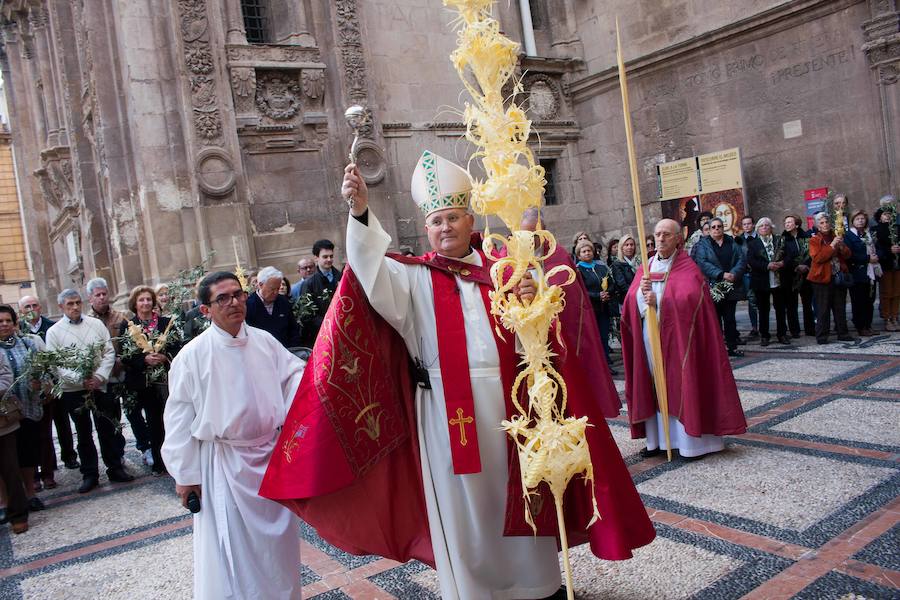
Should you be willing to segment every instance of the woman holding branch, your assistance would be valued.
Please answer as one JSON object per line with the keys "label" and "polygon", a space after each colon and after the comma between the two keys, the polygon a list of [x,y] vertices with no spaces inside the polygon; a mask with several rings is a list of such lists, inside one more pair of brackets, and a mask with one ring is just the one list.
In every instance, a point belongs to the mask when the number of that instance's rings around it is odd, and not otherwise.
{"label": "woman holding branch", "polygon": [[122,360],[125,370],[125,382],[135,409],[145,411],[150,437],[150,456],[144,458],[155,476],[160,476],[166,472],[160,451],[165,435],[163,420],[164,407],[168,395],[167,374],[172,359],[179,349],[177,335],[180,329],[172,326],[174,321],[153,311],[158,302],[154,290],[148,286],[136,286],[129,295],[128,307],[136,316],[122,324],[119,335],[121,340]]}

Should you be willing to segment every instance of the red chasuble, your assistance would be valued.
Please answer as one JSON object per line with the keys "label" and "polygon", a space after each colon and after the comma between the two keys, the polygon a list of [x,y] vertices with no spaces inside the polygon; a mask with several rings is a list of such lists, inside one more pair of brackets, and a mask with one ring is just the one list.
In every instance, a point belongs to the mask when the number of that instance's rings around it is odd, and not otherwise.
{"label": "red chasuble", "polygon": [[[371,308],[354,274],[346,268],[324,322],[261,486],[260,495],[281,502],[314,527],[324,540],[352,554],[375,554],[403,562],[413,558],[434,566],[424,495],[414,407],[415,384],[410,371],[411,362],[402,338]],[[648,544],[656,535],[598,405],[584,392],[589,389],[584,371],[568,360],[558,366],[569,384],[569,412],[577,417],[587,416],[594,426],[588,429],[588,441],[594,469],[594,489],[602,519],[585,531],[592,513],[590,490],[577,479],[569,486],[564,503],[570,545],[590,542],[594,554],[607,560],[630,559],[632,549]],[[534,535],[526,523],[518,460],[510,442],[505,535]],[[488,268],[461,263],[430,254],[423,257],[390,257],[401,262],[418,265],[480,283],[486,301]],[[557,524],[552,495],[544,484],[529,502],[540,535],[557,535]],[[514,356],[500,344],[511,344],[511,334],[506,333],[507,341],[497,339],[503,380],[511,379],[514,373]],[[460,436],[460,430],[449,423],[451,438]],[[507,397],[507,412],[511,415],[511,400]]]}
{"label": "red chasuble", "polygon": [[[705,279],[699,269],[686,253],[679,251],[670,268],[659,313],[661,341],[667,388],[669,414],[678,419],[689,436],[698,437],[703,434],[732,435],[746,433],[746,422],[716,313]],[[651,374],[644,347],[642,323],[636,301],[643,272],[643,265],[636,273],[622,308],[621,329],[626,385],[626,399],[633,438],[646,437],[644,421],[655,415],[658,409]]]}

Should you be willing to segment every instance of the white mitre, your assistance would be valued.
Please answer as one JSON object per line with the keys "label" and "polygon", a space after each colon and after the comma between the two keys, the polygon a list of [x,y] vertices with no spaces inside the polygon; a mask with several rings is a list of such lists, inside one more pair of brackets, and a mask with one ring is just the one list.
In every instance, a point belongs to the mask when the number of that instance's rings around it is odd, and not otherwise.
{"label": "white mitre", "polygon": [[457,208],[468,209],[469,195],[472,188],[472,183],[467,171],[455,164],[427,150],[422,155],[417,164],[411,179],[411,193],[414,201],[426,217],[433,212],[449,208]]}

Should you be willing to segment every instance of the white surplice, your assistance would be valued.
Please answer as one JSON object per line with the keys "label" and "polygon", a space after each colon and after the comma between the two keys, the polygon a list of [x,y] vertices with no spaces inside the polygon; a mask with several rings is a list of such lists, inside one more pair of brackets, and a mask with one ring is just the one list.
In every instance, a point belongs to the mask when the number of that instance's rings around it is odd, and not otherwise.
{"label": "white surplice", "polygon": [[[701,437],[689,436],[680,421],[670,414],[669,419],[669,436],[672,449],[677,449],[680,455],[686,457],[694,457],[724,449],[724,437],[704,433]],[[658,410],[656,415],[645,421],[647,444],[649,450],[667,450],[662,415]],[[647,306],[642,293],[638,292],[635,296],[639,313],[642,318],[644,348],[652,378],[654,365],[649,336],[649,330],[646,320]],[[664,260],[656,256],[650,259],[650,273],[667,273],[674,262],[675,253]],[[657,298],[657,321],[660,318],[666,281],[651,281],[651,287]],[[661,331],[659,335],[664,336],[665,332]]]}
{"label": "white surplice", "polygon": [[[417,358],[428,368],[432,390],[417,389],[416,404],[418,432],[428,519],[443,600],[504,600],[542,598],[553,594],[561,585],[555,537],[503,537],[508,480],[507,436],[500,428],[500,422],[507,417],[499,368],[499,357],[478,284],[456,278],[465,322],[466,341],[482,470],[478,474],[457,475],[453,473],[446,408],[438,358],[438,343],[430,269],[424,266],[403,264],[385,257],[391,241],[370,209],[367,226],[350,217],[347,232],[347,258],[374,309],[401,334],[412,357]],[[480,265],[480,257],[475,251],[461,261]]]}
{"label": "white surplice", "polygon": [[301,598],[299,520],[280,504],[258,496],[259,486],[303,372],[303,364],[267,332],[244,325],[236,338],[212,325],[183,348],[174,360],[169,375],[170,391],[164,414],[166,437],[161,451],[167,469],[179,485],[201,485],[201,511],[194,516],[194,599],[202,600],[242,599],[289,600]]}

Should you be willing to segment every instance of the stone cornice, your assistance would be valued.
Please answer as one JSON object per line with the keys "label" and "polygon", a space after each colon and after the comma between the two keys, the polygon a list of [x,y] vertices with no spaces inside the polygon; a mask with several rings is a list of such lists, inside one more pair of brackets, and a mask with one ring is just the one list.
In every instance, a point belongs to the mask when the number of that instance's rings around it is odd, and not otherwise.
{"label": "stone cornice", "polygon": [[[647,75],[668,68],[675,64],[693,59],[704,50],[709,51],[714,47],[716,52],[765,37],[795,27],[804,22],[823,17],[863,2],[865,0],[792,0],[779,6],[664,48],[627,62],[626,66],[629,76]],[[603,70],[570,82],[566,86],[566,91],[575,103],[583,102],[618,86],[618,73],[615,64]]]}

